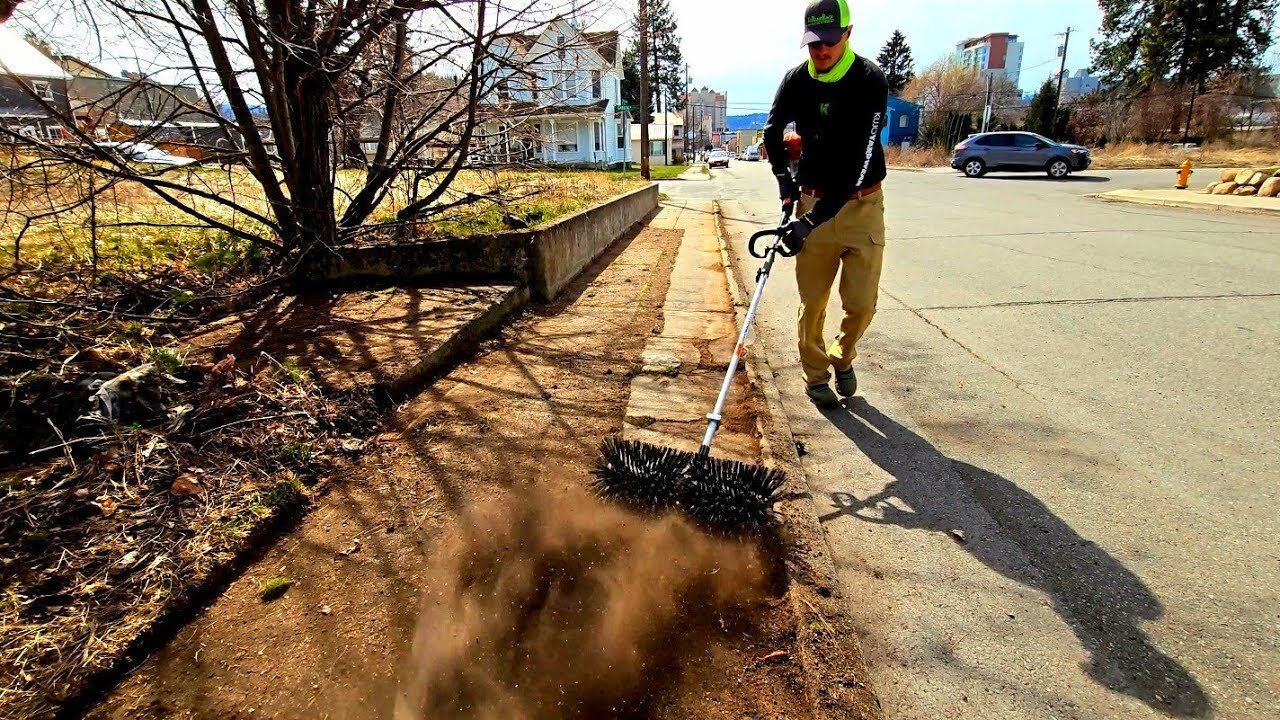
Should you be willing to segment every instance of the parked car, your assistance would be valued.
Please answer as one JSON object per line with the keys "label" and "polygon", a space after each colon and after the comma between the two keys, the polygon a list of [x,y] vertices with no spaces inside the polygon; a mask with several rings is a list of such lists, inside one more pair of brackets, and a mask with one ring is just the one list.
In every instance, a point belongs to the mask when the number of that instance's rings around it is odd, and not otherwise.
{"label": "parked car", "polygon": [[760,160],[760,149],[758,145],[753,145],[748,147],[745,153],[745,161],[755,162]]}
{"label": "parked car", "polygon": [[113,152],[121,156],[124,160],[136,163],[169,166],[182,166],[194,163],[194,159],[187,157],[175,155],[148,143],[136,142],[98,142],[96,146]]}
{"label": "parked car", "polygon": [[709,168],[723,167],[728,169],[730,162],[730,154],[726,151],[720,150],[711,152],[708,157],[707,163]]}
{"label": "parked car", "polygon": [[981,177],[990,171],[1044,171],[1052,178],[1063,179],[1073,172],[1085,171],[1091,164],[1090,151],[1083,146],[1059,143],[1032,132],[991,132],[973,135],[955,146],[951,166],[971,178]]}

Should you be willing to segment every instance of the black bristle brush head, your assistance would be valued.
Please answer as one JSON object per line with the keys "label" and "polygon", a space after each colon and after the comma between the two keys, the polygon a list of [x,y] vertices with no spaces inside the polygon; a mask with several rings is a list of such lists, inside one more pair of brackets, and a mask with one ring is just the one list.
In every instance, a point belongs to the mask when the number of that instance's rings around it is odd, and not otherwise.
{"label": "black bristle brush head", "polygon": [[639,442],[610,438],[602,445],[600,461],[594,472],[596,490],[602,497],[623,502],[647,511],[660,511],[677,507],[703,525],[721,532],[760,531],[775,521],[773,506],[785,481],[785,475],[780,471]]}

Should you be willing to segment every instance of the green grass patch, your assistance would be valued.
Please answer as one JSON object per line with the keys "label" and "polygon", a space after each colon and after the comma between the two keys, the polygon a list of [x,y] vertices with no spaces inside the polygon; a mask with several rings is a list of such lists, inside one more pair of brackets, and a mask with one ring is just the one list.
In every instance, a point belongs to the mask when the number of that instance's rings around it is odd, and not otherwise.
{"label": "green grass patch", "polygon": [[277,576],[261,582],[259,586],[259,596],[265,603],[276,599],[284,595],[287,590],[296,582],[290,578],[282,576]]}
{"label": "green grass patch", "polygon": [[[686,165],[652,165],[650,169],[650,174],[651,180],[668,180],[673,179],[679,176],[689,169]],[[609,171],[613,174],[626,179],[640,179],[641,177],[639,166],[626,170],[619,170]]]}
{"label": "green grass patch", "polygon": [[196,256],[191,262],[191,267],[204,274],[212,274],[244,266],[255,270],[262,266],[263,254],[261,246],[231,237],[225,232],[220,232],[214,238],[205,252]]}
{"label": "green grass patch", "polygon": [[301,384],[305,382],[309,379],[308,371],[300,365],[296,357],[290,357],[278,366],[279,376],[283,381],[293,384]]}
{"label": "green grass patch", "polygon": [[317,453],[314,445],[308,442],[293,440],[284,444],[281,449],[281,454],[282,458],[286,463],[294,465],[304,465],[308,464],[315,459]]}
{"label": "green grass patch", "polygon": [[295,506],[305,502],[304,487],[300,480],[290,474],[287,478],[279,481],[269,490],[262,493],[258,499],[258,504],[273,510],[283,509]]}
{"label": "green grass patch", "polygon": [[149,361],[153,363],[166,374],[174,374],[185,365],[185,357],[173,349],[157,347],[152,349],[148,355]]}

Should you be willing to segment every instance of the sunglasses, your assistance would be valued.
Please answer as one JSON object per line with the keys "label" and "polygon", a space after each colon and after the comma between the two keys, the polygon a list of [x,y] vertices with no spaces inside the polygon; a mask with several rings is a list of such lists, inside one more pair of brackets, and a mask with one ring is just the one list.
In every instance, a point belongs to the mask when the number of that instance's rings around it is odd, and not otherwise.
{"label": "sunglasses", "polygon": [[842,34],[840,38],[834,42],[818,41],[808,43],[807,48],[815,50],[819,48],[833,48],[845,39],[846,35]]}

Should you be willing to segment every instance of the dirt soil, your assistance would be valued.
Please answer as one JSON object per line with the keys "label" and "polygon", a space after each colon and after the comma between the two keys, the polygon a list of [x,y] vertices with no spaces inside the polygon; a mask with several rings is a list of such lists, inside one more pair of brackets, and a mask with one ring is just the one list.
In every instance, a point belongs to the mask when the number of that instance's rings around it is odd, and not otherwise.
{"label": "dirt soil", "polygon": [[[631,380],[647,338],[662,328],[661,308],[681,231],[646,229],[621,241],[553,306],[532,310],[468,362],[401,407],[351,472],[328,483],[329,493],[296,530],[276,543],[202,615],[183,629],[86,715],[92,718],[726,718],[810,718],[803,677],[792,653],[796,627],[777,553],[747,541],[712,538],[678,517],[644,518],[602,503],[587,491],[600,439],[621,432]],[[259,584],[279,576],[294,582],[279,600],[263,601]]]}

